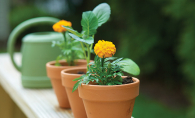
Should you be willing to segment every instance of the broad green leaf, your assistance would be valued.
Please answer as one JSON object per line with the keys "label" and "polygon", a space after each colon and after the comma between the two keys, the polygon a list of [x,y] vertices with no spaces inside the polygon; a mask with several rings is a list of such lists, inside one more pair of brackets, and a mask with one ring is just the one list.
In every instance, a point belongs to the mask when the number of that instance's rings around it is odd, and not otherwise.
{"label": "broad green leaf", "polygon": [[98,26],[98,20],[94,13],[91,11],[86,11],[88,12],[83,12],[82,17],[81,23],[82,27],[83,30],[85,35],[90,36],[95,34],[96,32],[96,30]]}
{"label": "broad green leaf", "polygon": [[94,38],[92,37],[90,37],[86,39],[85,38],[85,42],[89,44],[95,43],[94,42]]}
{"label": "broad green leaf", "polygon": [[78,41],[85,42],[85,40],[80,38],[77,36],[71,33],[68,34],[74,39]]}
{"label": "broad green leaf", "polygon": [[119,65],[123,67],[122,68],[123,71],[133,75],[135,75],[135,76],[140,74],[140,70],[138,65],[133,61],[130,59],[126,58],[119,62]]}
{"label": "broad green leaf", "polygon": [[98,19],[98,26],[101,26],[103,23],[107,22],[107,21],[110,17],[111,11],[110,6],[106,3],[102,3],[100,4],[93,9],[93,12]]}
{"label": "broad green leaf", "polygon": [[73,34],[69,33],[70,36],[76,40],[89,44],[95,43],[94,42],[94,41],[93,37],[90,37],[85,40],[80,38],[77,36]]}
{"label": "broad green leaf", "polygon": [[67,26],[63,26],[64,28],[73,34],[79,37],[82,37],[84,35],[80,33],[73,29],[72,28],[72,27]]}
{"label": "broad green leaf", "polygon": [[85,39],[89,36],[84,34],[83,34],[82,38]]}

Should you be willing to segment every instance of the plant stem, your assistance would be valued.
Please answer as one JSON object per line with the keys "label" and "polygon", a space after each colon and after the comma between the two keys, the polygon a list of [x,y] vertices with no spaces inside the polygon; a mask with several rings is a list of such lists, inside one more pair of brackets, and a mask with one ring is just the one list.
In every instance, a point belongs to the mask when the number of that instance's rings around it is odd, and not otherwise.
{"label": "plant stem", "polygon": [[87,45],[88,55],[87,64],[87,68],[88,66],[87,71],[88,71],[90,60],[90,49],[89,45]]}
{"label": "plant stem", "polygon": [[104,56],[102,59],[101,57],[101,65],[103,69],[104,63],[104,58],[105,60]]}
{"label": "plant stem", "polygon": [[87,72],[88,70],[88,66],[89,62],[88,64],[88,58],[86,54],[86,52],[84,46],[82,42],[80,42],[84,53],[85,58],[87,62]]}
{"label": "plant stem", "polygon": [[[104,71],[104,57],[100,59],[101,63],[101,70],[103,74]],[[104,81],[102,81],[103,85],[105,85]]]}
{"label": "plant stem", "polygon": [[90,47],[90,54],[93,46],[93,44],[91,44]]}
{"label": "plant stem", "polygon": [[65,32],[62,32],[62,36],[63,34],[65,45],[67,43],[66,40],[67,42]]}
{"label": "plant stem", "polygon": [[71,46],[70,50],[71,48],[71,54],[70,59],[71,63],[70,61],[72,67],[73,66],[75,65],[74,59],[75,61],[75,56],[74,58],[75,53],[74,50],[72,50],[73,45],[72,44],[73,39],[72,37],[70,41],[71,43],[70,47]]}
{"label": "plant stem", "polygon": [[87,60],[86,52],[85,51],[84,46],[82,42],[80,42],[82,47],[83,52],[86,60]]}

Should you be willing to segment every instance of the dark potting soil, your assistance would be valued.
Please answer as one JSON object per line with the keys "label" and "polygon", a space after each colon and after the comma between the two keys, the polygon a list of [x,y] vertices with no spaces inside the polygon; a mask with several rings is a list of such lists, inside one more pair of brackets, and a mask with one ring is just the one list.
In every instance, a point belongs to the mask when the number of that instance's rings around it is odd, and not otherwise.
{"label": "dark potting soil", "polygon": [[133,82],[132,77],[128,76],[125,78],[124,77],[122,84],[134,83]]}
{"label": "dark potting soil", "polygon": [[86,73],[82,71],[78,71],[77,74],[86,74]]}

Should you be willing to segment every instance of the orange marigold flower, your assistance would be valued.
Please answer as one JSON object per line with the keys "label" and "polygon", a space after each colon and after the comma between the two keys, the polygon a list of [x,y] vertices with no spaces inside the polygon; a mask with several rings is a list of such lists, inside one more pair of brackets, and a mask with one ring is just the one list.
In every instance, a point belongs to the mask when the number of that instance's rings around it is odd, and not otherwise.
{"label": "orange marigold flower", "polygon": [[94,51],[96,54],[97,55],[102,58],[105,57],[103,58],[111,57],[115,54],[116,50],[115,45],[111,42],[109,41],[99,40],[98,43],[95,44]]}
{"label": "orange marigold flower", "polygon": [[67,26],[71,27],[72,25],[73,24],[69,21],[64,20],[60,20],[60,21],[54,24],[53,26],[53,30],[57,32],[64,32],[67,30],[63,27],[61,26]]}

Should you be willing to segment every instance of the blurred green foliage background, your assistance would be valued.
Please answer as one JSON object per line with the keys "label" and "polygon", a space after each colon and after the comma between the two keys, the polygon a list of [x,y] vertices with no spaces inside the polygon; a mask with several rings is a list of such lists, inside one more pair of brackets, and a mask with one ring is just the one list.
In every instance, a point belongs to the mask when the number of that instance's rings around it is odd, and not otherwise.
{"label": "blurred green foliage background", "polygon": [[[11,7],[10,8],[9,19],[11,30],[21,22],[31,18],[42,16],[51,16],[71,21],[74,29],[81,31],[81,27],[80,23],[83,10],[84,11],[92,10],[97,5],[103,2],[107,2],[111,7],[111,16],[110,20],[99,28],[95,38],[95,42],[102,39],[111,41],[116,45],[117,51],[116,56],[132,58],[141,68],[141,74],[138,78],[141,80],[140,91],[140,96],[137,98],[133,115],[136,118],[195,118],[195,0],[56,0],[57,2],[50,0],[41,0],[43,1],[33,0],[29,1],[25,0],[16,0],[9,3]],[[41,26],[37,27],[34,27],[21,34],[20,39],[25,35],[31,32],[44,31],[52,31],[52,28],[48,26]],[[7,47],[3,46],[0,49],[3,50]],[[18,40],[18,46],[22,43]]]}

